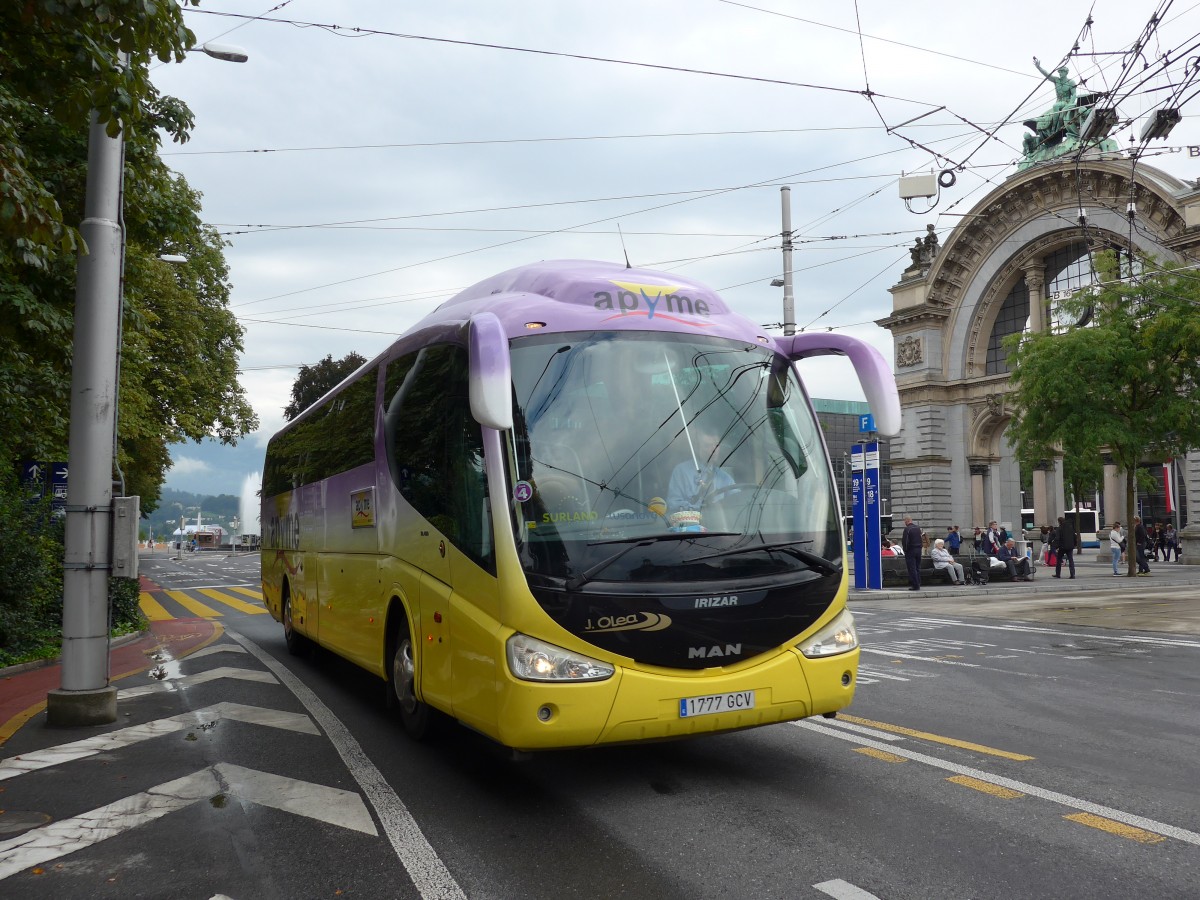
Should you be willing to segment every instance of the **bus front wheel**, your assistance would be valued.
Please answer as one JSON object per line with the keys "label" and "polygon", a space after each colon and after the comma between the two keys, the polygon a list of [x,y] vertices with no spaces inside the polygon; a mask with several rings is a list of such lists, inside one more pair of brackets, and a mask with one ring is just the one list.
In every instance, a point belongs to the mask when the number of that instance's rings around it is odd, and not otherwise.
{"label": "bus front wheel", "polygon": [[388,671],[387,699],[389,707],[396,711],[406,732],[412,738],[420,740],[431,734],[432,710],[417,698],[415,692],[415,664],[413,643],[405,614],[402,609],[396,617],[396,622],[389,642],[390,656]]}

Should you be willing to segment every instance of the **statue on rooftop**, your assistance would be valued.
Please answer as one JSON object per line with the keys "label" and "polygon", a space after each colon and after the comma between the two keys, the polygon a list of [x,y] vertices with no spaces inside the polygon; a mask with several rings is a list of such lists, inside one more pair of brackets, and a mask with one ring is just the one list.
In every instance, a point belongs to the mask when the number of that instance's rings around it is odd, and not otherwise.
{"label": "statue on rooftop", "polygon": [[[1060,66],[1053,74],[1042,67],[1037,57],[1033,57],[1034,66],[1055,87],[1055,103],[1035,119],[1026,120],[1023,124],[1031,130],[1024,135],[1023,142],[1024,159],[1017,166],[1023,169],[1035,163],[1054,158],[1084,148],[1079,138],[1081,128],[1095,105],[1105,96],[1101,93],[1079,93],[1077,82],[1071,79],[1067,65]],[[1093,143],[1089,142],[1087,149],[1095,149],[1105,153],[1118,151],[1118,145],[1109,138]]]}

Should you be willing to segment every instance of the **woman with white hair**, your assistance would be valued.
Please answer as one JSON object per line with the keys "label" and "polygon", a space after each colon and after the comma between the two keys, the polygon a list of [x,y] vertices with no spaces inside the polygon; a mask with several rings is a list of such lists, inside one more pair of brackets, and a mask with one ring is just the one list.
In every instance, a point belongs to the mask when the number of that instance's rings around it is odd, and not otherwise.
{"label": "woman with white hair", "polygon": [[952,580],[952,584],[959,585],[966,585],[964,567],[959,563],[955,562],[952,555],[944,547],[945,541],[939,538],[935,541],[930,553],[935,570],[947,570]]}

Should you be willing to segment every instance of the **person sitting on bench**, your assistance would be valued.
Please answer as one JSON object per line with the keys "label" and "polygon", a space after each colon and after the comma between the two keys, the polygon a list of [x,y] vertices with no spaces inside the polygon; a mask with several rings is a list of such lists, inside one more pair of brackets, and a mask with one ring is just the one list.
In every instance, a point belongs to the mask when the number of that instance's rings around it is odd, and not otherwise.
{"label": "person sitting on bench", "polygon": [[1033,577],[1031,560],[1016,551],[1014,540],[1010,538],[1000,549],[996,558],[1004,562],[1013,580],[1032,581]]}
{"label": "person sitting on bench", "polygon": [[950,577],[953,585],[962,585],[966,584],[963,566],[955,561],[951,553],[945,549],[945,541],[940,538],[934,541],[930,554],[935,570],[945,570]]}

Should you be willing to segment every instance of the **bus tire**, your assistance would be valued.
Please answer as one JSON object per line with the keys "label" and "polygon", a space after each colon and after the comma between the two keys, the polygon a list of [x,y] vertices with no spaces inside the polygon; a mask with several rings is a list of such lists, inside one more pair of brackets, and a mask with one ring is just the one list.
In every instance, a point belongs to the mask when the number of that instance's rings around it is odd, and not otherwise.
{"label": "bus tire", "polygon": [[308,651],[311,645],[308,639],[296,631],[292,617],[292,609],[290,601],[290,589],[285,585],[283,593],[281,616],[281,621],[283,626],[285,642],[289,653],[295,656],[304,656]]}
{"label": "bus tire", "polygon": [[422,740],[432,733],[434,721],[434,711],[415,696],[415,663],[414,648],[406,613],[403,607],[398,607],[395,612],[393,625],[388,645],[388,658],[387,701],[389,708],[395,711],[406,733],[415,740]]}

